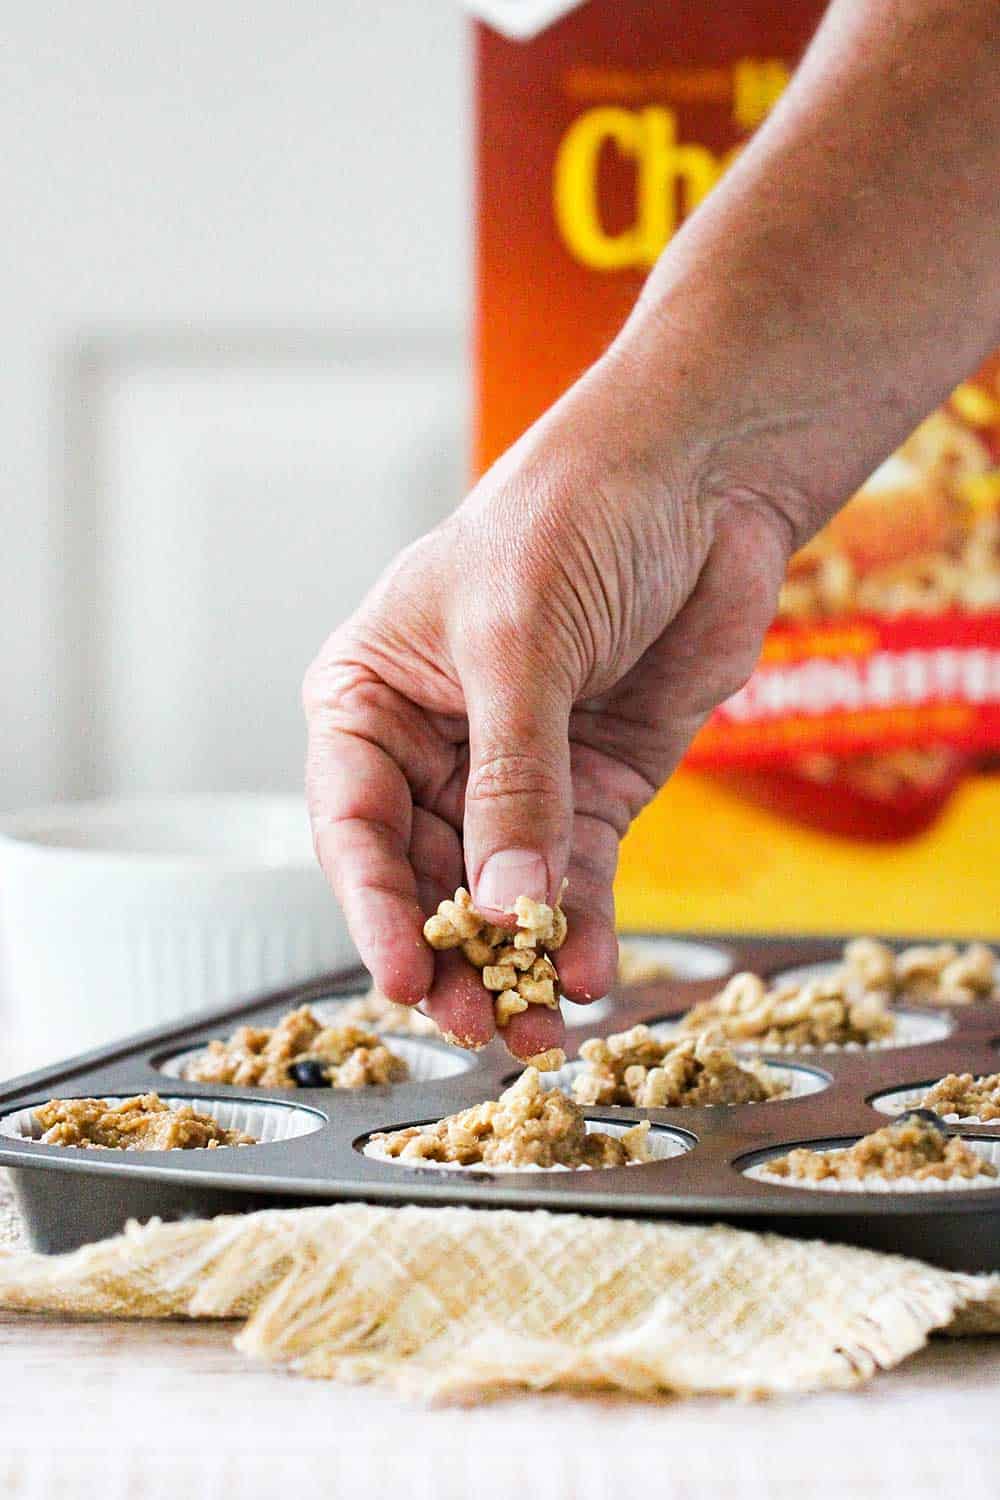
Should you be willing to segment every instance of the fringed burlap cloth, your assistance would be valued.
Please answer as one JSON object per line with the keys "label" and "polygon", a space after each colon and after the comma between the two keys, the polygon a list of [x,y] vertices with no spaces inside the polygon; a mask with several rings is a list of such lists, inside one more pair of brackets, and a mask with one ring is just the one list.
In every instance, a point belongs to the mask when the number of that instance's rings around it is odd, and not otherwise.
{"label": "fringed burlap cloth", "polygon": [[37,1257],[16,1246],[0,1249],[0,1306],[69,1316],[246,1319],[235,1343],[245,1354],[310,1376],[353,1381],[377,1381],[425,1399],[466,1399],[515,1387],[612,1388],[637,1393],[762,1395],[851,1386],[906,1358],[937,1328],[954,1333],[1000,1331],[1000,1277],[975,1277],[940,1271],[906,1259],[736,1230],[525,1212],[344,1205],[130,1227],[120,1236],[60,1257]]}

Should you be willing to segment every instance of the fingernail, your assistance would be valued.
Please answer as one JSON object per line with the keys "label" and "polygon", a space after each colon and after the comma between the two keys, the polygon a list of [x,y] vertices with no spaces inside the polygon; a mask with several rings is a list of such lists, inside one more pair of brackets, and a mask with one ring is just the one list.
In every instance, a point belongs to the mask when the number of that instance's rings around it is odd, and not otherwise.
{"label": "fingernail", "polygon": [[502,850],[490,856],[481,870],[474,895],[475,906],[502,912],[511,911],[518,897],[524,895],[539,901],[547,900],[548,873],[545,859],[536,852],[521,850]]}

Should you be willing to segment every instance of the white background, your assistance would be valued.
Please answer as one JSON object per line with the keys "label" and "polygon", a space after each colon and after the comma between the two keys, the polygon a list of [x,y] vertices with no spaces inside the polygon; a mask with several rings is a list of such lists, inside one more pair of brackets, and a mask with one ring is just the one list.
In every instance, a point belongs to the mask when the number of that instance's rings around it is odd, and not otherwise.
{"label": "white background", "polygon": [[[138,747],[107,746],[131,703],[108,707],[107,590],[115,577],[133,604],[143,590],[169,595],[185,555],[183,547],[151,548],[141,509],[154,505],[209,543],[205,566],[219,567],[219,496],[241,471],[248,475],[305,421],[300,464],[271,464],[269,494],[298,538],[275,561],[292,567],[315,530],[357,539],[349,567],[333,547],[326,600],[316,601],[316,578],[277,578],[269,599],[263,570],[286,526],[231,525],[223,594],[234,622],[250,594],[278,619],[302,612],[263,677],[272,692],[276,670],[291,676],[286,706],[292,714],[305,635],[332,626],[354,597],[392,541],[455,498],[443,493],[460,472],[462,421],[446,359],[459,368],[470,282],[466,22],[453,0],[253,0],[174,0],[168,7],[113,0],[85,6],[63,0],[0,3],[0,350],[0,702],[0,810],[63,796],[114,790],[220,789],[220,785],[295,785],[289,718],[263,736],[256,760],[211,756],[212,673],[196,674],[180,714],[174,653],[170,726],[200,751],[198,774],[184,758],[137,774]],[[351,359],[390,359],[396,337],[403,366],[433,348],[439,383],[391,446],[367,509],[356,504],[364,452],[384,449],[387,420],[404,422],[409,400],[399,382],[383,407],[373,390],[341,408],[353,438],[349,471],[341,485],[329,485],[329,413],[348,389]],[[160,454],[204,432],[214,410],[221,439],[200,446],[194,471],[173,464],[176,488],[129,490]],[[195,650],[213,628],[233,654],[241,635],[201,616],[187,620]],[[262,421],[237,421],[240,407],[255,401]],[[127,539],[147,538],[133,573]],[[404,483],[417,453],[410,521]],[[309,372],[326,361],[333,373],[326,384]],[[287,375],[282,398],[261,395]],[[213,592],[189,590],[191,608]],[[121,453],[125,430],[139,446]],[[260,644],[260,619],[245,646]]]}

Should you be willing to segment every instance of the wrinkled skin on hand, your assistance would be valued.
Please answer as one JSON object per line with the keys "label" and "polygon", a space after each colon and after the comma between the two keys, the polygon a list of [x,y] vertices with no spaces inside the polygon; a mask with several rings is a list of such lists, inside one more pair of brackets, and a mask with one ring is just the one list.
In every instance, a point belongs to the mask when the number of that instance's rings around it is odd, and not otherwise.
{"label": "wrinkled skin on hand", "polygon": [[[616,960],[612,887],[619,842],[631,821],[667,778],[707,714],[748,677],[774,610],[793,535],[779,508],[724,483],[709,493],[693,464],[671,471],[632,415],[623,427],[618,368],[600,365],[491,470],[452,517],[397,558],[351,619],[332,634],[307,675],[304,695],[309,728],[308,791],[317,852],[375,982],[392,1000],[420,1002],[446,1032],[467,1046],[483,1045],[494,1032],[492,1004],[475,972],[457,952],[433,954],[421,938],[422,921],[459,885],[468,882],[476,904],[497,921],[518,893],[553,901],[566,874],[569,934],[557,961],[564,994],[581,1002],[604,994],[614,980]],[[561,1042],[564,1027],[559,1013],[534,1005],[513,1018],[503,1034],[510,1051],[523,1059]],[[510,850],[500,884],[483,872],[489,857]]]}
{"label": "wrinkled skin on hand", "polygon": [[[704,716],[748,676],[774,609],[785,562],[1000,338],[1000,194],[1000,97],[995,76],[1000,24],[997,0],[907,0],[906,5],[834,0],[783,98],[661,256],[626,326],[607,355],[488,473],[451,520],[403,554],[348,623],[332,636],[308,676],[309,792],[317,849],[376,982],[395,1000],[426,1003],[443,1027],[471,1045],[489,1038],[493,1009],[475,973],[453,952],[434,959],[421,938],[422,916],[467,875],[477,905],[496,915],[519,894],[552,900],[567,872],[570,932],[557,965],[566,994],[582,1000],[606,990],[614,971],[611,887],[618,842],[630,820],[670,773]],[[505,1039],[519,1057],[559,1043],[560,1017],[537,1006],[511,1020]]]}

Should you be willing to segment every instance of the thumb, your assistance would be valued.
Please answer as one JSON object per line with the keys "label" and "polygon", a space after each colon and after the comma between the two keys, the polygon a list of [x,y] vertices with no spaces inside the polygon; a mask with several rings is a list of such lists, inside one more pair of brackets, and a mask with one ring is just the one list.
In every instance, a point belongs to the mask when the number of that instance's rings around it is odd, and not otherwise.
{"label": "thumb", "polygon": [[551,683],[525,688],[523,674],[482,676],[481,668],[463,681],[469,724],[470,763],[466,791],[464,831],[465,859],[473,900],[478,909],[494,918],[511,910],[520,895],[551,903],[556,899],[569,859],[573,813],[569,742],[570,704]]}

